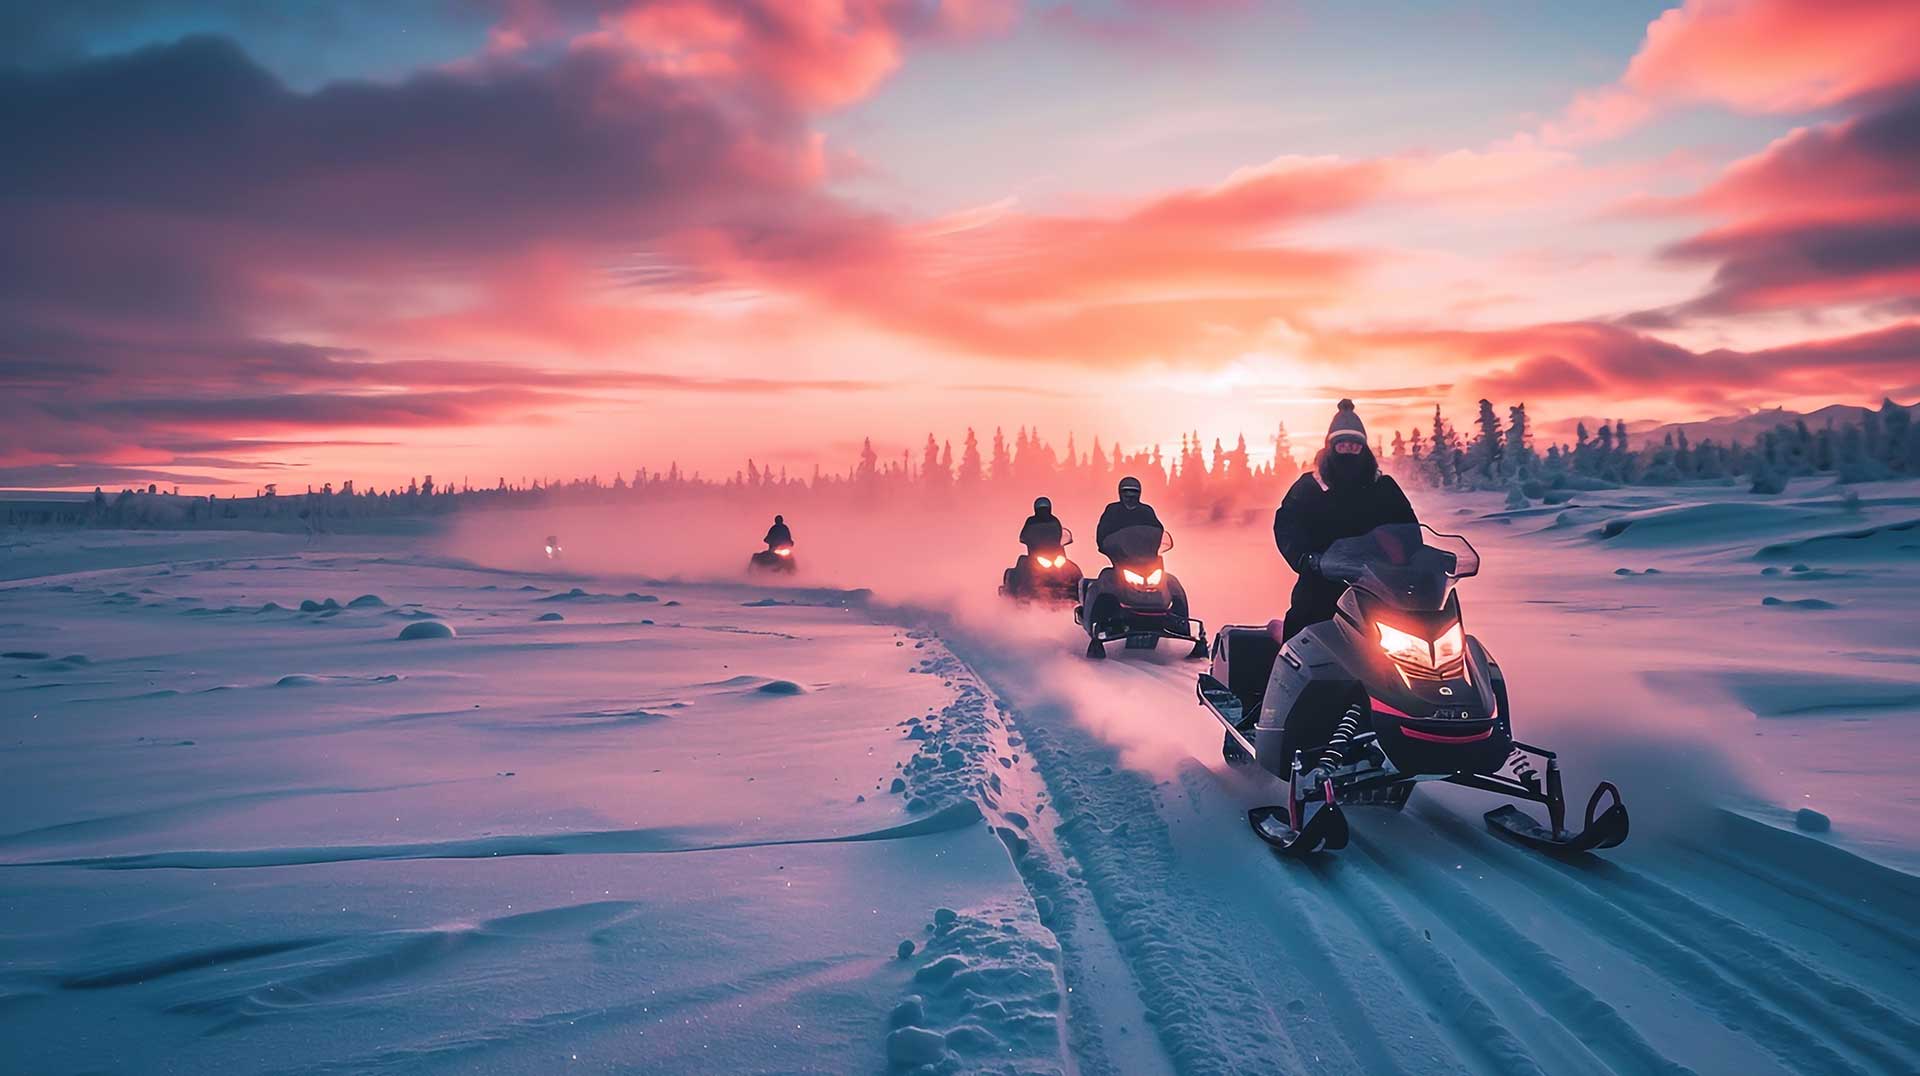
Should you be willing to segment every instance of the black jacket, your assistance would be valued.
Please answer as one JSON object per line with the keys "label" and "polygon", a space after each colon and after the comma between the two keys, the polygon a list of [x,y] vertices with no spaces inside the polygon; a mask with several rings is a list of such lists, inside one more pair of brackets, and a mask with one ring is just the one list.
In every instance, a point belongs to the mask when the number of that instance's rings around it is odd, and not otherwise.
{"label": "black jacket", "polygon": [[1028,547],[1030,552],[1042,549],[1051,550],[1060,548],[1062,544],[1063,529],[1058,517],[1051,514],[1041,515],[1037,513],[1028,517],[1020,532],[1019,541]]}
{"label": "black jacket", "polygon": [[772,524],[763,541],[770,547],[790,546],[794,543],[790,529],[783,523]]}
{"label": "black jacket", "polygon": [[1292,604],[1285,621],[1284,634],[1289,638],[1307,625],[1331,619],[1345,586],[1305,569],[1307,555],[1323,553],[1335,540],[1362,535],[1384,524],[1418,522],[1413,508],[1394,479],[1383,474],[1366,484],[1334,490],[1325,488],[1312,473],[1302,475],[1287,492],[1275,514],[1273,530],[1278,551],[1299,576],[1292,592]]}
{"label": "black jacket", "polygon": [[1111,556],[1107,547],[1108,540],[1115,531],[1135,526],[1150,526],[1164,529],[1152,507],[1142,502],[1136,508],[1128,509],[1122,502],[1116,501],[1106,506],[1097,525],[1096,536],[1097,549]]}

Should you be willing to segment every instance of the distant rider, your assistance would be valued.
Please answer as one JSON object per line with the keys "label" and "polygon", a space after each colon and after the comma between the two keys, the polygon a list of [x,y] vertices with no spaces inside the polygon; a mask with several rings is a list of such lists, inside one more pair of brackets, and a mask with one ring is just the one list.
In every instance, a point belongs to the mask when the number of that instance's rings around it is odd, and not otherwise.
{"label": "distant rider", "polygon": [[1110,547],[1109,540],[1116,532],[1133,527],[1146,526],[1164,530],[1153,508],[1141,500],[1141,482],[1136,477],[1126,476],[1118,484],[1118,500],[1106,506],[1097,525],[1096,536],[1096,548],[1111,559],[1116,557],[1116,551]]}
{"label": "distant rider", "polygon": [[1042,496],[1033,501],[1033,514],[1027,518],[1020,532],[1019,541],[1026,546],[1029,554],[1043,553],[1050,556],[1062,549],[1063,541],[1063,527],[1057,517],[1053,515],[1050,498]]}
{"label": "distant rider", "polygon": [[792,533],[785,523],[782,515],[776,515],[772,525],[766,535],[764,540],[769,549],[774,549],[790,547],[794,544]]}
{"label": "distant rider", "polygon": [[1318,559],[1335,540],[1366,534],[1382,524],[1419,522],[1409,500],[1392,477],[1382,474],[1367,440],[1365,429],[1350,399],[1341,399],[1312,473],[1303,474],[1286,493],[1274,517],[1273,534],[1280,554],[1298,575],[1284,626],[1284,636],[1289,639],[1308,625],[1332,619],[1344,585],[1321,576]]}

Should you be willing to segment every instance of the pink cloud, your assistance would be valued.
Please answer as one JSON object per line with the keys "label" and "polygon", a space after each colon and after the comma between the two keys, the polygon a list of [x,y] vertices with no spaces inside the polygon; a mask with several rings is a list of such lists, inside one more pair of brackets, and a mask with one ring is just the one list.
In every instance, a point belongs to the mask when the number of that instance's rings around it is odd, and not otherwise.
{"label": "pink cloud", "polygon": [[1492,331],[1430,330],[1329,336],[1325,346],[1352,362],[1385,351],[1413,352],[1447,366],[1477,371],[1463,379],[1463,387],[1470,396],[1512,400],[1563,400],[1682,404],[1697,407],[1724,407],[1763,399],[1873,397],[1920,365],[1920,322],[1907,321],[1875,331],[1754,350],[1716,349],[1698,352],[1621,325],[1599,322],[1570,322]]}
{"label": "pink cloud", "polygon": [[1920,5],[1907,0],[1692,0],[1661,15],[1649,25],[1641,46],[1617,84],[1580,93],[1562,117],[1542,125],[1536,137],[1553,146],[1611,139],[1636,127],[1665,107],[1706,102],[1749,113],[1786,114],[1807,112],[1906,85],[1920,78]]}

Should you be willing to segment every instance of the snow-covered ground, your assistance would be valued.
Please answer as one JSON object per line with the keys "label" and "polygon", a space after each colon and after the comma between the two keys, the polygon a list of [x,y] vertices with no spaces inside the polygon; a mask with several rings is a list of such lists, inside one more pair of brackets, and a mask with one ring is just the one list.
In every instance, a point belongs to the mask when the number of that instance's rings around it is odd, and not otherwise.
{"label": "snow-covered ground", "polygon": [[[1857,486],[1858,504],[1820,483],[1764,499],[1722,488],[1578,494],[1573,505],[1506,513],[1496,498],[1432,499],[1424,510],[1480,545],[1487,568],[1461,590],[1469,625],[1502,659],[1522,734],[1567,756],[1570,796],[1611,778],[1635,813],[1633,838],[1601,856],[1559,863],[1499,842],[1479,822],[1485,796],[1428,785],[1401,814],[1355,810],[1353,845],[1312,863],[1279,861],[1246,830],[1243,813],[1275,790],[1220,764],[1218,727],[1192,701],[1193,666],[1169,652],[1087,664],[1063,614],[1008,610],[990,599],[1001,543],[969,540],[934,580],[850,564],[796,588],[679,580],[494,554],[487,541],[393,537],[13,532],[0,556],[0,1011],[0,1071],[902,1071],[929,1061],[944,1070],[1123,1072],[1893,1072],[1920,1069],[1920,805],[1910,736],[1920,716],[1920,485]],[[1183,529],[1170,559],[1210,627],[1280,615],[1288,579],[1260,528]],[[483,523],[517,550],[540,521]],[[397,638],[426,622],[451,625],[453,638]],[[1801,807],[1832,819],[1827,833],[1795,828]]]}

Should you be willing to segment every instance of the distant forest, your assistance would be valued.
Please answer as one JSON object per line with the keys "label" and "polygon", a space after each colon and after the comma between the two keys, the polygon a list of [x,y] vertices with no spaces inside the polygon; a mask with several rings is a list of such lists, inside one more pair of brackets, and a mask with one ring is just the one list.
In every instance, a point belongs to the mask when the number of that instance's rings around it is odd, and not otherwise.
{"label": "distant forest", "polygon": [[[560,481],[499,479],[493,486],[437,484],[432,475],[393,489],[357,488],[352,480],[295,493],[268,484],[250,497],[185,496],[152,486],[68,501],[10,500],[3,509],[6,523],[124,527],[233,526],[323,530],[358,519],[422,517],[467,510],[695,497],[737,498],[767,505],[799,505],[816,498],[880,504],[904,499],[934,501],[957,492],[1011,502],[1037,495],[1105,497],[1123,474],[1140,478],[1146,499],[1188,518],[1245,519],[1272,507],[1313,458],[1299,455],[1283,423],[1270,440],[1273,463],[1252,464],[1244,435],[1229,448],[1216,438],[1209,451],[1197,432],[1183,435],[1177,455],[1167,457],[1157,448],[1127,452],[1098,440],[1082,451],[1070,435],[1061,450],[1024,427],[1010,440],[997,428],[984,451],[974,430],[968,429],[958,449],[929,435],[920,452],[882,459],[867,439],[858,459],[841,472],[815,468],[804,477],[748,459],[742,469],[718,478],[678,467]],[[1878,410],[1860,409],[1857,420],[1810,428],[1804,417],[1781,422],[1752,441],[1690,441],[1683,428],[1648,443],[1631,443],[1624,421],[1577,426],[1574,441],[1537,446],[1524,403],[1509,408],[1504,423],[1492,401],[1482,399],[1472,426],[1462,433],[1436,405],[1430,427],[1395,432],[1374,447],[1384,469],[1406,485],[1445,490],[1505,490],[1510,507],[1623,485],[1744,484],[1755,494],[1779,494],[1791,477],[1827,473],[1843,484],[1920,474],[1920,427],[1909,408],[1885,399]]]}

